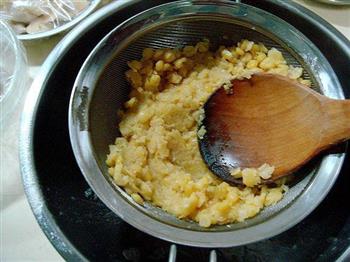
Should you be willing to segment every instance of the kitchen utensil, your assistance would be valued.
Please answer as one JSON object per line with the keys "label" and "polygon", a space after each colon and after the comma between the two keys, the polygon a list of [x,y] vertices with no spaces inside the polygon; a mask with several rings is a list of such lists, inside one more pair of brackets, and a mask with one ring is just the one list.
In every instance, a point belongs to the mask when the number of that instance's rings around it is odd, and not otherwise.
{"label": "kitchen utensil", "polygon": [[350,100],[334,100],[321,95],[308,87],[286,77],[275,74],[264,74],[255,74],[250,79],[232,80],[232,88],[226,91],[224,87],[219,88],[208,100],[204,106],[205,116],[202,122],[206,132],[203,138],[199,140],[201,153],[209,168],[218,176],[226,181],[236,183],[243,181],[234,177],[230,172],[236,168],[259,167],[266,163],[274,167],[273,176],[261,182],[270,183],[295,171],[320,152],[335,144],[350,139]]}

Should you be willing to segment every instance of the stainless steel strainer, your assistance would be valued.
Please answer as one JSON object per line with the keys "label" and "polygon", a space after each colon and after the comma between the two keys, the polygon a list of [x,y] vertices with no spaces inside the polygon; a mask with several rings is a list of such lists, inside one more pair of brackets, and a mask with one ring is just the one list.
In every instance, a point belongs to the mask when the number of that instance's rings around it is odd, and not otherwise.
{"label": "stainless steel strainer", "polygon": [[294,184],[284,198],[276,205],[265,209],[257,216],[242,223],[202,228],[193,222],[179,219],[150,204],[141,207],[119,187],[112,180],[108,174],[105,162],[109,144],[113,144],[115,139],[119,135],[117,127],[118,122],[117,113],[128,97],[129,87],[124,75],[127,68],[127,61],[139,58],[144,47],[162,48],[167,47],[172,48],[195,43],[207,37],[210,41],[212,48],[216,49],[219,45],[231,45],[244,38],[263,43],[269,47],[275,47],[283,52],[289,64],[304,67],[304,77],[312,80],[314,88],[328,96],[339,99],[343,98],[342,89],[332,69],[326,59],[314,45],[296,29],[274,15],[248,5],[224,1],[178,1],[152,8],[131,18],[117,27],[98,44],[84,63],[76,80],[71,99],[69,114],[69,125],[71,141],[76,159],[87,181],[103,202],[112,210],[127,222],[141,230],[160,238],[182,244],[205,247],[224,247],[241,245],[271,237],[286,230],[300,221],[312,211],[324,198],[332,186],[338,174],[344,158],[342,154],[329,155],[311,166],[300,171],[304,176],[298,183]]}

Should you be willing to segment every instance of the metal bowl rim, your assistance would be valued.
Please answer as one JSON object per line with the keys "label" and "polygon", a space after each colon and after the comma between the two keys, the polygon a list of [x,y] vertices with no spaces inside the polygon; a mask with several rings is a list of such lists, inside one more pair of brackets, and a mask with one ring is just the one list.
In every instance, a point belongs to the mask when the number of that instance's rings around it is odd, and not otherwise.
{"label": "metal bowl rim", "polygon": [[350,2],[347,0],[314,0],[323,4],[324,4],[336,6],[349,6],[350,4]]}
{"label": "metal bowl rim", "polygon": [[[129,0],[122,3],[118,1],[111,4],[94,13],[75,28],[58,44],[47,58],[43,64],[29,91],[21,118],[20,137],[20,159],[22,180],[24,185],[25,193],[27,197],[33,213],[39,225],[51,243],[61,255],[64,259],[75,260],[88,261],[77,249],[77,248],[64,234],[46,206],[43,194],[38,181],[39,174],[35,167],[35,160],[33,156],[33,147],[34,127],[37,115],[37,109],[43,95],[47,88],[46,84],[57,66],[70,48],[78,41],[80,36],[89,31],[93,26],[106,17],[118,13],[120,9],[141,1],[139,0]],[[315,21],[322,28],[324,32],[328,32],[327,36],[345,49],[350,47],[350,41],[346,38],[328,22],[308,9],[294,2],[281,0],[276,0],[277,4],[285,6],[285,8],[304,18],[315,26]],[[347,256],[345,251],[337,261],[346,261]],[[54,234],[54,238],[50,237]]]}

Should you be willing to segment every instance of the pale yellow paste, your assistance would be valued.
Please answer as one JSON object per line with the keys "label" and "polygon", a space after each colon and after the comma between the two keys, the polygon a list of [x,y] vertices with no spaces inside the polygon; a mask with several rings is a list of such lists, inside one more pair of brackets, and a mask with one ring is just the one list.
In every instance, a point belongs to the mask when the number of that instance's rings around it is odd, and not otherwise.
{"label": "pale yellow paste", "polygon": [[122,187],[138,204],[143,204],[144,200],[149,201],[179,218],[196,220],[203,228],[212,225],[243,221],[258,214],[262,208],[277,203],[288,188],[283,185],[271,189],[263,185],[257,186],[261,180],[269,177],[273,171],[273,167],[265,165],[255,169],[232,170],[232,176],[242,177],[247,187],[241,189],[223,182],[210,172],[202,159],[198,146],[197,130],[203,106],[207,99],[217,88],[235,78],[249,77],[252,73],[265,71],[284,75],[308,85],[308,81],[301,79],[302,69],[288,66],[281,52],[274,48],[269,50],[262,44],[257,44],[247,40],[243,40],[234,47],[221,47],[214,53],[209,51],[209,42],[205,41],[176,50],[166,49],[159,50],[145,49],[141,60],[128,62],[130,70],[126,72],[126,76],[132,87],[130,98],[121,114],[122,118],[119,127],[122,137],[117,138],[114,145],[110,145],[110,153],[107,158],[109,173],[118,185]]}

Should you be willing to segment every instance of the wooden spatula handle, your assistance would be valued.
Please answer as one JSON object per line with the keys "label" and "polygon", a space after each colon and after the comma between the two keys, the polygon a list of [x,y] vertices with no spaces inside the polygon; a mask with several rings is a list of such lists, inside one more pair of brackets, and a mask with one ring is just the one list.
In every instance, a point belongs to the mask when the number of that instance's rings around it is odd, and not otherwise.
{"label": "wooden spatula handle", "polygon": [[321,102],[323,102],[323,106],[325,115],[325,119],[324,123],[320,123],[320,126],[323,126],[324,138],[325,138],[323,142],[325,146],[333,144],[350,139],[350,100],[343,100],[325,99]]}

